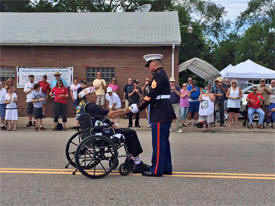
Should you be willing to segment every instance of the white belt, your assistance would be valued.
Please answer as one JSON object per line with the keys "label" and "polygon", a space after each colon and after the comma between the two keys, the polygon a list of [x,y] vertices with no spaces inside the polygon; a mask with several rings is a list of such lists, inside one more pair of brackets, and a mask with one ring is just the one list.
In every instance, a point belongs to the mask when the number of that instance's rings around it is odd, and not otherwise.
{"label": "white belt", "polygon": [[165,99],[170,99],[170,95],[158,95],[156,98],[156,100]]}

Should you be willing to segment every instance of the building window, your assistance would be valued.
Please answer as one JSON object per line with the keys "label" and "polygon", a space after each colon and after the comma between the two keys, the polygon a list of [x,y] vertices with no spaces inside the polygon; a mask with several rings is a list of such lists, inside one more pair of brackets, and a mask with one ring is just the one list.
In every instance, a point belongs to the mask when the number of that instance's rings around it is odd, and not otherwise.
{"label": "building window", "polygon": [[9,78],[13,78],[11,79],[15,80],[15,68],[9,67],[0,67],[0,81],[5,81]]}
{"label": "building window", "polygon": [[114,68],[87,68],[86,73],[86,78],[88,82],[93,82],[94,79],[96,79],[96,74],[97,72],[101,72],[101,78],[105,80],[107,84],[111,82],[113,77],[115,77],[115,72]]}

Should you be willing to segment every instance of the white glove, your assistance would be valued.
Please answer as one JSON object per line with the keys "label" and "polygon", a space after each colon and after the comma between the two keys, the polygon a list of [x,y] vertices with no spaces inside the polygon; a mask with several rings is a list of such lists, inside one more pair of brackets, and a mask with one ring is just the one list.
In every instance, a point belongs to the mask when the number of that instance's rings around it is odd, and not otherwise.
{"label": "white glove", "polygon": [[139,111],[138,106],[137,108],[137,104],[132,104],[129,108],[132,113],[138,113]]}

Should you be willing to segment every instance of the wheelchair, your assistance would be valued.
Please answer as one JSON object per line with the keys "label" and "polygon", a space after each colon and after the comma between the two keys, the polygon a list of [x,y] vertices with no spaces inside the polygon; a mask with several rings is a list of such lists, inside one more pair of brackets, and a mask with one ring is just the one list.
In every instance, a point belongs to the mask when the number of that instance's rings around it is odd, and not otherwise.
{"label": "wheelchair", "polygon": [[[66,169],[70,165],[75,168],[73,175],[79,170],[85,176],[93,179],[100,178],[107,176],[111,172],[118,167],[119,163],[118,157],[119,158],[125,157],[125,161],[119,166],[119,171],[120,175],[125,176],[129,174],[133,169],[133,162],[130,158],[127,147],[125,143],[125,137],[121,134],[116,133],[112,126],[112,124],[109,119],[104,119],[100,121],[93,117],[88,114],[82,114],[78,119],[80,126],[78,132],[72,135],[67,142],[65,152],[68,163],[65,167]],[[119,155],[119,148],[124,148],[126,154],[122,155]]]}

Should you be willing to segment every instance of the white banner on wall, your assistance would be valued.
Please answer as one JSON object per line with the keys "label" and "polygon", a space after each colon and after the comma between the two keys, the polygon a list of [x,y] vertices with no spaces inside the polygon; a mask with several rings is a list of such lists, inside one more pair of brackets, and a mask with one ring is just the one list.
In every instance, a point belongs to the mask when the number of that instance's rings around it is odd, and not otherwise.
{"label": "white banner on wall", "polygon": [[34,81],[37,82],[42,80],[43,75],[47,75],[47,82],[49,82],[49,83],[55,78],[54,73],[57,72],[61,73],[61,77],[66,81],[66,85],[69,86],[72,84],[73,80],[73,67],[63,68],[49,68],[43,67],[39,68],[31,67],[17,67],[17,88],[24,88],[25,84],[28,82],[29,82],[28,76],[32,74],[33,76],[34,74]]}

